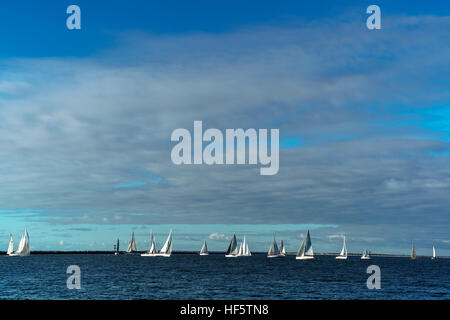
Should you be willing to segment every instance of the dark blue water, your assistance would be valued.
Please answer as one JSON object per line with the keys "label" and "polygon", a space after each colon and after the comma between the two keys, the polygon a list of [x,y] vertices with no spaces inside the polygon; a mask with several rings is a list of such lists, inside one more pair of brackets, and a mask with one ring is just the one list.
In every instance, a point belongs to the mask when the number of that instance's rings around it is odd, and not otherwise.
{"label": "dark blue water", "polygon": [[[185,254],[175,254],[170,258],[156,258],[122,255],[77,254],[73,255],[61,254],[57,255],[32,255],[25,258],[0,256],[0,299],[450,299],[450,259],[435,259],[421,258],[414,260],[406,258],[374,257],[370,260],[362,260],[358,257],[350,257],[345,261],[338,261],[329,256],[317,256],[314,261],[297,261],[294,256],[276,259],[268,259],[262,254],[239,258],[226,258],[222,255],[201,256]],[[78,265],[81,270],[81,290],[68,290],[66,284],[68,276],[65,271],[69,265]],[[366,281],[369,276],[366,272],[367,266],[374,264],[381,268],[381,290],[369,290],[366,285]]]}

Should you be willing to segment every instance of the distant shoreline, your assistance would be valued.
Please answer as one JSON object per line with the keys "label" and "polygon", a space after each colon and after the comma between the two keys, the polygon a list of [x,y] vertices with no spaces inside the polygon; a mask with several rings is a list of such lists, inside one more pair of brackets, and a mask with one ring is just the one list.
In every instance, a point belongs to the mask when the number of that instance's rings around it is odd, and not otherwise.
{"label": "distant shoreline", "polygon": [[[32,251],[30,255],[35,255],[40,254],[44,255],[49,254],[108,254],[113,255],[115,251]],[[410,258],[410,255],[386,254],[381,254],[371,253],[370,256],[373,257],[387,257],[406,258]],[[194,254],[198,255],[200,253],[197,251],[173,251],[172,254]],[[314,256],[334,256],[338,255],[338,253],[315,253]],[[224,252],[217,252],[213,251],[208,253],[212,255],[224,255]],[[348,256],[360,257],[361,254],[352,253],[348,253]],[[266,255],[266,252],[253,252],[252,254],[262,255]],[[444,256],[439,256],[438,259],[449,259],[450,257]],[[416,258],[431,258],[431,256],[416,256]],[[6,251],[1,251],[0,255],[6,255]],[[147,252],[145,251],[137,251],[138,254]],[[287,255],[296,255],[296,253],[287,253]],[[120,252],[121,255],[126,253]]]}

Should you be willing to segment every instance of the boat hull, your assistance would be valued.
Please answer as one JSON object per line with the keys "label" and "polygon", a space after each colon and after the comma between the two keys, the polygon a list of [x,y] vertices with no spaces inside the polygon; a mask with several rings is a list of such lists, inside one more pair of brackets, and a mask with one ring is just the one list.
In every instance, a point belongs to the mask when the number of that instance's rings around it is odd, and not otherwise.
{"label": "boat hull", "polygon": [[145,253],[141,254],[141,256],[146,257],[170,257],[171,255],[171,254],[155,253]]}
{"label": "boat hull", "polygon": [[14,253],[11,253],[7,255],[10,256],[18,256],[22,257],[29,256],[31,255],[29,253],[25,254]]}
{"label": "boat hull", "polygon": [[360,258],[363,260],[369,260],[370,258],[371,257],[363,256]]}
{"label": "boat hull", "polygon": [[239,256],[235,255],[225,255],[225,257],[230,258],[235,258]]}
{"label": "boat hull", "polygon": [[347,256],[337,256],[336,259],[341,260],[346,260],[347,258]]}
{"label": "boat hull", "polygon": [[198,255],[202,256],[206,256],[210,254],[208,253],[201,253]]}
{"label": "boat hull", "polygon": [[267,255],[267,258],[275,258],[282,257],[282,255]]}
{"label": "boat hull", "polygon": [[296,260],[313,260],[314,258],[314,256],[296,256]]}

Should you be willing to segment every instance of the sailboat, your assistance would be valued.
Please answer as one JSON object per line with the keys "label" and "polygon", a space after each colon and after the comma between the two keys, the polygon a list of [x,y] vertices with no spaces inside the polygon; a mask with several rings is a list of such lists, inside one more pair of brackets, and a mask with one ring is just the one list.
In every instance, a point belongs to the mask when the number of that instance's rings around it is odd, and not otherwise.
{"label": "sailboat", "polygon": [[208,255],[209,255],[209,252],[208,252],[206,240],[205,240],[199,253],[199,255],[203,256]]}
{"label": "sailboat", "polygon": [[296,256],[296,259],[301,260],[305,260],[314,259],[312,244],[311,242],[309,230],[308,229],[306,237],[303,240]]}
{"label": "sailboat", "polygon": [[368,251],[366,250],[368,249],[364,249],[364,251],[361,257],[361,259],[370,259],[370,255]]}
{"label": "sailboat", "polygon": [[234,233],[230,243],[225,255],[225,257],[237,257],[238,255],[238,251],[236,237]]}
{"label": "sailboat", "polygon": [[434,245],[433,247],[433,254],[431,259],[436,259],[436,251]]}
{"label": "sailboat", "polygon": [[126,250],[126,253],[129,254],[135,254],[139,253],[137,251],[135,239],[134,233],[133,231],[131,239]]}
{"label": "sailboat", "polygon": [[14,249],[14,243],[13,239],[12,234],[10,234],[10,238],[8,247],[7,251],[7,255],[11,255],[13,253]]}
{"label": "sailboat", "polygon": [[251,256],[250,249],[249,251],[248,243],[246,241],[246,237],[244,236],[243,242],[240,243],[239,251],[238,252],[237,256]]}
{"label": "sailboat", "polygon": [[150,247],[148,252],[141,254],[141,256],[165,257],[169,257],[171,256],[173,243],[172,236],[172,229],[171,229],[165,243],[159,252],[156,249],[154,238],[152,232],[151,234]]}
{"label": "sailboat", "polygon": [[119,253],[119,239],[117,239],[117,243],[114,247],[115,250],[114,255],[118,255]]}
{"label": "sailboat", "polygon": [[414,244],[412,241],[412,248],[411,255],[411,259],[416,259],[416,256]]}
{"label": "sailboat", "polygon": [[280,257],[281,255],[280,251],[277,245],[274,234],[273,237],[271,245],[267,254],[267,257],[270,258]]}
{"label": "sailboat", "polygon": [[[29,236],[27,230],[25,229],[16,251],[9,254],[9,256],[29,256],[30,254],[30,245]],[[11,236],[10,240],[10,242],[12,238]],[[10,244],[11,246],[11,241]]]}
{"label": "sailboat", "polygon": [[343,260],[347,259],[347,251],[345,237],[344,235],[343,242],[343,247],[339,255],[335,257],[337,258],[335,259],[345,259]]}
{"label": "sailboat", "polygon": [[280,251],[280,255],[282,256],[286,256],[286,251],[283,240],[281,240],[279,249]]}

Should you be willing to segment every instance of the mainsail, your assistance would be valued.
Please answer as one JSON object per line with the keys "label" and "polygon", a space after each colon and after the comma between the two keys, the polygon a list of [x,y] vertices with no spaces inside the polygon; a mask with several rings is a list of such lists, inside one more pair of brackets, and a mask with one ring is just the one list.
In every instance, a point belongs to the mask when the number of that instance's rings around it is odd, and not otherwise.
{"label": "mainsail", "polygon": [[226,253],[226,255],[236,256],[238,254],[237,243],[235,234],[234,233],[230,243]]}
{"label": "mainsail", "polygon": [[270,256],[276,256],[280,255],[280,251],[277,245],[275,238],[275,236],[273,236],[272,243],[270,247],[267,255]]}
{"label": "mainsail", "polygon": [[345,236],[344,235],[343,242],[343,247],[339,255],[339,256],[346,257],[347,255],[346,240]]}
{"label": "mainsail", "polygon": [[169,254],[170,256],[172,249],[172,231],[171,229],[168,237],[161,250],[160,251],[161,254]]}
{"label": "mainsail", "polygon": [[434,245],[433,248],[433,254],[432,259],[435,259],[436,257],[436,251]]}
{"label": "mainsail", "polygon": [[208,254],[208,252],[206,240],[205,240],[200,251],[201,256],[202,255],[204,255]]}
{"label": "mainsail", "polygon": [[297,254],[297,257],[304,257],[306,256],[313,257],[314,254],[311,242],[309,230],[308,229],[306,237],[304,238]]}
{"label": "mainsail", "polygon": [[8,247],[7,252],[8,255],[12,253],[13,253],[14,249],[14,243],[13,239],[12,234],[10,234],[10,238]]}
{"label": "mainsail", "polygon": [[132,237],[128,245],[126,252],[128,253],[137,252],[136,244],[134,235],[134,231],[132,234]]}

